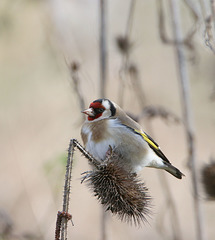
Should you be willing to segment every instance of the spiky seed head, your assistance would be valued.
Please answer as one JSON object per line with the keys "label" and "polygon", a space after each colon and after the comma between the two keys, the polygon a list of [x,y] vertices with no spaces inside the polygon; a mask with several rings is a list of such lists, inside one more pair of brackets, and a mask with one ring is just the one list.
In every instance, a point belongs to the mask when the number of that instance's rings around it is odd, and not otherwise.
{"label": "spiky seed head", "polygon": [[205,191],[209,198],[215,200],[215,162],[213,161],[214,162],[205,165],[202,170],[202,180]]}
{"label": "spiky seed head", "polygon": [[98,169],[91,172],[86,178],[88,185],[92,190],[94,194],[107,211],[111,211],[113,214],[118,216],[120,220],[132,223],[132,222],[138,225],[148,220],[145,218],[150,215],[150,201],[151,199],[148,194],[148,190],[144,184],[144,183],[140,181],[136,174],[126,171],[123,167],[118,164],[120,162],[118,158],[120,157],[115,154],[116,153],[112,153],[111,157]]}

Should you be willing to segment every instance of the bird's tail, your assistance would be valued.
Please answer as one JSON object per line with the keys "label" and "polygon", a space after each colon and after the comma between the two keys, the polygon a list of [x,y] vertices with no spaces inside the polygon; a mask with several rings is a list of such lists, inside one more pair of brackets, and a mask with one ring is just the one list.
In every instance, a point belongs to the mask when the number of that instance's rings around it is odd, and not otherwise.
{"label": "bird's tail", "polygon": [[168,172],[174,176],[179,179],[182,179],[182,176],[185,176],[180,170],[175,167],[170,163],[165,162],[165,166],[164,169]]}

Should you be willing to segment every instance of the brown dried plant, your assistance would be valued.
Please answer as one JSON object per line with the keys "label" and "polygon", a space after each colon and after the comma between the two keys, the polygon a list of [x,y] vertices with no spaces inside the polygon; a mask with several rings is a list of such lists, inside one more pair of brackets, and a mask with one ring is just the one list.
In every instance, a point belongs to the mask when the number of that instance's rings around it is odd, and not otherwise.
{"label": "brown dried plant", "polygon": [[202,181],[204,188],[205,191],[209,199],[214,200],[215,200],[215,163],[214,161],[208,164],[204,164],[206,165],[202,168]]}
{"label": "brown dried plant", "polygon": [[131,173],[124,169],[120,163],[121,161],[120,156],[110,149],[107,154],[106,160],[96,169],[92,171],[85,176],[83,180],[87,180],[88,185],[94,194],[94,195],[105,208],[106,211],[111,211],[113,214],[118,216],[121,221],[125,221],[130,223],[134,222],[136,226],[139,225],[143,222],[147,221],[146,217],[150,215],[150,201],[151,199],[148,194],[148,190],[143,182],[142,183],[135,173]]}
{"label": "brown dried plant", "polygon": [[104,206],[106,211],[111,211],[113,214],[118,216],[120,220],[132,223],[133,221],[136,225],[140,225],[143,222],[147,221],[146,217],[150,215],[150,201],[151,199],[148,194],[148,190],[145,186],[145,184],[138,179],[137,175],[124,169],[120,163],[123,159],[110,148],[106,155],[106,159],[103,161],[96,159],[88,153],[84,147],[75,139],[71,139],[68,152],[63,199],[63,210],[58,212],[57,216],[55,234],[55,240],[63,240],[67,239],[67,222],[72,219],[72,215],[68,213],[69,207],[71,188],[72,165],[75,148],[77,148],[89,162],[93,169],[92,171],[85,172],[81,182],[87,181],[89,187],[102,205]]}

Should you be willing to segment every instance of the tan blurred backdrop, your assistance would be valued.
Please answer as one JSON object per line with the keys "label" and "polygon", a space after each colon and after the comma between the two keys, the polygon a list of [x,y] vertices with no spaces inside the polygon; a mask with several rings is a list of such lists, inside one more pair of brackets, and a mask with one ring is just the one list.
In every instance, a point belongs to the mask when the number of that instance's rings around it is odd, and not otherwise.
{"label": "tan blurred backdrop", "polygon": [[[85,99],[87,108],[89,103],[99,97],[99,69],[98,0],[87,0],[60,1],[54,0],[40,1],[26,0],[1,0],[0,7],[0,154],[0,226],[3,230],[5,221],[12,225],[10,239],[54,239],[54,233],[57,210],[61,210],[66,152],[70,138],[80,139],[80,129],[82,121],[78,99],[71,82],[68,66],[72,61],[79,61],[80,67],[81,91]],[[181,117],[180,91],[177,76],[177,69],[173,47],[161,43],[158,32],[158,20],[155,1],[137,1],[135,9],[131,39],[134,45],[131,54],[131,59],[138,68],[142,86],[149,104],[162,105]],[[194,38],[195,52],[187,51],[187,55],[191,88],[191,94],[196,135],[199,170],[215,153],[215,103],[209,99],[214,84],[215,68],[215,57],[204,44],[203,33],[200,25]],[[182,239],[195,239],[195,226],[193,208],[191,176],[187,166],[186,140],[183,127],[179,125],[168,125],[158,118],[152,121],[154,137],[168,157],[187,176],[182,180],[178,180],[167,174],[166,175],[177,210],[180,224]],[[153,199],[153,215],[148,223],[139,228],[122,223],[115,217],[109,216],[108,231],[109,239],[151,239],[173,239],[168,208],[157,169],[144,169],[140,175],[145,182]],[[70,226],[69,239],[79,240],[84,239],[94,240],[100,238],[101,207],[85,184],[80,184],[81,173],[89,169],[87,161],[76,151],[73,171],[71,203],[70,211],[73,217],[74,227]],[[116,36],[124,35],[130,1],[120,0],[116,1],[110,0],[108,4],[108,70],[107,97],[118,102],[119,72],[121,64],[121,57],[115,43]],[[205,222],[208,238],[212,240],[215,236],[215,203],[207,201],[203,190],[201,190]],[[127,85],[125,94],[124,109],[136,115],[140,110],[136,95]],[[193,24],[186,9],[182,6],[184,15],[183,22],[185,31]],[[166,32],[171,33],[170,24]],[[195,58],[195,62],[189,59]]]}

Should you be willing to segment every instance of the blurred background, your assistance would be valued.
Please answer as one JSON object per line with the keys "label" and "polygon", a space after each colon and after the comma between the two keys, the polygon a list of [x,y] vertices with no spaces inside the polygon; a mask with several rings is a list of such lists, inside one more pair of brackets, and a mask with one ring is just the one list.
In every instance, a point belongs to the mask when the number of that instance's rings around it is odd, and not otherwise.
{"label": "blurred background", "polygon": [[[100,97],[99,22],[99,0],[43,0],[38,1],[28,0],[1,0],[0,7],[0,157],[0,239],[54,239],[54,235],[57,211],[62,209],[62,197],[67,151],[70,138],[76,138],[81,142],[80,129],[84,119],[81,113],[81,106],[88,107],[90,102]],[[174,44],[166,44],[160,33],[165,33],[169,39],[173,39],[172,20],[168,1],[163,2],[163,16],[158,12],[161,1],[135,1],[130,19],[131,1],[125,0],[109,0],[106,5],[107,29],[107,68],[106,97],[120,104],[127,111],[135,116],[139,116],[143,106],[161,106],[181,118],[183,117],[177,61]],[[157,117],[148,119],[141,118],[140,122],[159,144],[171,162],[187,176],[181,181],[165,173],[161,176],[159,170],[145,168],[141,173],[141,178],[149,189],[153,206],[153,214],[146,224],[139,228],[122,222],[110,214],[107,225],[108,239],[156,239],[196,239],[195,217],[193,203],[193,190],[189,168],[186,138],[183,124]],[[215,73],[215,59],[210,34],[213,30],[210,26],[210,1],[201,1],[202,6],[198,1],[181,1],[180,8],[184,36],[193,31],[184,48],[190,83],[193,119],[196,141],[197,166],[199,171],[215,157],[215,103],[214,99]],[[74,226],[69,224],[69,239],[101,239],[101,206],[85,184],[80,183],[81,173],[90,169],[86,159],[76,150],[72,176],[72,191],[69,211],[73,217]],[[203,205],[203,218],[207,239],[215,239],[215,201],[209,201],[201,183],[201,176],[199,176],[200,188],[199,198]],[[166,197],[166,190],[161,182],[165,175],[176,211],[172,215],[170,205]],[[133,75],[140,85],[135,88],[131,78],[126,75]],[[142,98],[137,94],[141,93],[136,89],[142,89]],[[80,104],[80,99],[84,99],[84,104]],[[165,24],[161,27],[163,19]],[[174,227],[172,223],[178,223]]]}

